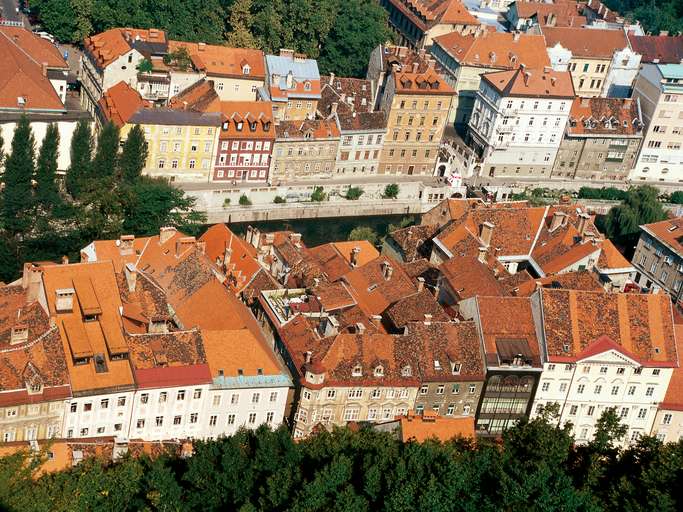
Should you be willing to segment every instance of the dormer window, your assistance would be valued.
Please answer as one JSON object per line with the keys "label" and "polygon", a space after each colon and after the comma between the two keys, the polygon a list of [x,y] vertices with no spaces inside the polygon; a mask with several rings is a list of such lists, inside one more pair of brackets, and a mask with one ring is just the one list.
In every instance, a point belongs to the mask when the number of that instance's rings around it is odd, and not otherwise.
{"label": "dormer window", "polygon": [[304,90],[306,91],[310,91],[312,87],[311,84],[311,82],[307,81],[304,84]]}
{"label": "dormer window", "polygon": [[442,368],[439,360],[434,360],[434,369],[437,370],[441,370]]}
{"label": "dormer window", "polygon": [[243,126],[243,122],[241,121],[240,121],[236,123],[236,127],[238,131],[242,131]]}
{"label": "dormer window", "polygon": [[255,121],[250,123],[250,130],[253,132],[257,131],[256,130],[257,124]]}
{"label": "dormer window", "polygon": [[461,368],[461,363],[453,362],[451,362],[451,366],[452,374],[456,375],[460,374]]}
{"label": "dormer window", "polygon": [[242,67],[242,71],[244,75],[249,75],[251,71],[251,69],[249,65],[245,65]]}
{"label": "dormer window", "polygon": [[404,377],[408,377],[412,376],[412,370],[410,366],[408,364],[401,369],[401,376]]}
{"label": "dormer window", "polygon": [[312,137],[312,133],[309,131],[308,131],[304,134],[304,138],[306,139],[310,139]]}
{"label": "dormer window", "polygon": [[377,377],[383,377],[384,375],[384,370],[383,366],[379,365],[380,366],[375,367],[374,372],[374,376]]}
{"label": "dormer window", "polygon": [[222,129],[223,131],[227,131],[229,127],[229,123],[228,121],[224,121],[222,125]]}
{"label": "dormer window", "polygon": [[269,121],[267,121],[263,123],[264,131],[269,131],[271,124]]}
{"label": "dormer window", "polygon": [[355,377],[361,377],[362,375],[362,366],[360,365],[355,365],[352,371],[352,376]]}

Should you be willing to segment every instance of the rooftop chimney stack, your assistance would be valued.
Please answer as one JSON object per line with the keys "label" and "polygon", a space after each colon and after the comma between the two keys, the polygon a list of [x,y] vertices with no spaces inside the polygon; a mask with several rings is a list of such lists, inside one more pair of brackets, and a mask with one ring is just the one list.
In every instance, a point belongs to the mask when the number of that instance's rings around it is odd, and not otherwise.
{"label": "rooftop chimney stack", "polygon": [[420,276],[420,277],[417,278],[418,286],[418,292],[422,292],[424,290],[425,280],[424,278]]}
{"label": "rooftop chimney stack", "polygon": [[555,211],[552,218],[550,228],[551,232],[564,225],[566,220],[566,213],[559,211]]}
{"label": "rooftop chimney stack", "polygon": [[387,261],[382,262],[382,270],[383,276],[386,281],[390,280],[393,274],[393,269],[392,265]]}
{"label": "rooftop chimney stack", "polygon": [[487,256],[488,248],[486,247],[481,247],[479,248],[478,257],[478,261],[485,264],[487,260]]}
{"label": "rooftop chimney stack", "polygon": [[159,244],[163,244],[173,238],[173,237],[176,233],[176,228],[174,227],[160,227]]}
{"label": "rooftop chimney stack", "polygon": [[127,263],[124,268],[125,277],[129,292],[134,292],[136,289],[136,285],[137,271],[135,265],[132,263]]}
{"label": "rooftop chimney stack", "polygon": [[312,352],[310,351],[306,351],[305,354],[305,363],[307,364],[311,363],[312,357]]}
{"label": "rooftop chimney stack", "polygon": [[490,246],[492,235],[494,229],[494,225],[490,222],[486,221],[481,224],[480,228],[480,232],[479,236],[483,243],[486,247]]}
{"label": "rooftop chimney stack", "polygon": [[591,217],[586,213],[584,212],[579,215],[579,220],[577,228],[578,232],[581,237],[584,237],[586,230],[588,221]]}
{"label": "rooftop chimney stack", "polygon": [[351,266],[355,268],[358,264],[358,255],[361,251],[360,247],[355,247],[351,250],[350,261]]}
{"label": "rooftop chimney stack", "polygon": [[430,325],[433,317],[431,314],[424,314],[424,324],[426,325]]}
{"label": "rooftop chimney stack", "polygon": [[358,334],[364,334],[366,329],[365,325],[361,322],[357,322],[355,325],[355,332]]}

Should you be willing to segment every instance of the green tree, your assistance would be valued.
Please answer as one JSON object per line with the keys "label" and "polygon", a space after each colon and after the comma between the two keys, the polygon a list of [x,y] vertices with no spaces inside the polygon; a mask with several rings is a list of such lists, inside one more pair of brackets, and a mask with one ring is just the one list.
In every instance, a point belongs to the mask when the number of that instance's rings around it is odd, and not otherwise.
{"label": "green tree", "polygon": [[140,177],[145,166],[148,154],[148,147],[143,130],[138,124],[131,128],[125,141],[118,162],[120,177],[127,183],[133,183],[136,179]]}
{"label": "green tree", "polygon": [[77,126],[72,137],[70,152],[70,157],[71,163],[66,175],[66,189],[73,198],[79,198],[91,173],[90,169],[92,163],[93,141],[90,126],[87,121],[80,121]]}
{"label": "green tree", "polygon": [[276,204],[281,204],[286,203],[286,199],[278,195],[275,197],[273,202]]}
{"label": "green tree", "polygon": [[635,245],[640,232],[639,226],[645,224],[656,222],[666,218],[666,214],[658,198],[658,190],[651,186],[640,186],[635,188],[631,188],[622,204],[611,209],[605,219],[603,228],[608,237],[619,244],[630,248]]}
{"label": "green tree", "polygon": [[206,221],[205,216],[195,210],[196,200],[192,197],[184,195],[183,191],[172,186],[164,179],[141,176],[137,181],[123,190],[125,191],[123,231],[143,235],[150,235],[158,232],[160,227],[169,225],[181,228],[189,232],[193,232]]}
{"label": "green tree", "polygon": [[55,181],[57,172],[59,137],[59,132],[56,124],[51,123],[48,127],[44,138],[41,145],[37,161],[36,172],[36,179],[37,183],[36,192],[36,201],[45,208],[48,209],[57,203],[59,199],[58,189]]}
{"label": "green tree", "polygon": [[119,147],[119,130],[114,123],[110,121],[103,126],[97,138],[97,146],[90,170],[88,186],[92,187],[97,185],[98,180],[110,180],[115,177],[118,159]]}
{"label": "green tree", "polygon": [[252,205],[252,203],[248,196],[244,194],[242,194],[239,199],[239,204],[242,206],[248,206]]}
{"label": "green tree", "polygon": [[253,48],[257,46],[256,38],[252,35],[253,18],[251,10],[252,8],[252,0],[235,0],[231,7],[229,21],[229,25],[230,29],[226,35],[226,41],[229,46],[244,48]]}
{"label": "green tree", "polygon": [[683,204],[683,191],[676,191],[671,194],[669,201],[670,202],[674,204]]}
{"label": "green tree", "polygon": [[395,184],[388,184],[385,188],[383,195],[385,198],[394,199],[398,197],[400,190],[399,185],[394,183]]}
{"label": "green tree", "polygon": [[357,200],[363,195],[364,191],[361,187],[349,187],[346,193],[346,199],[351,200]]}
{"label": "green tree", "polygon": [[339,7],[333,24],[328,35],[322,41],[322,46],[320,51],[319,64],[322,74],[328,74],[334,72],[341,76],[364,77],[371,51],[381,43],[385,43],[391,39],[391,33],[388,24],[388,12],[373,0],[347,0],[339,3]]}
{"label": "green tree", "polygon": [[349,233],[348,238],[349,241],[356,241],[365,240],[369,242],[374,245],[378,240],[378,236],[376,232],[371,228],[367,226],[357,226]]}
{"label": "green tree", "polygon": [[310,200],[314,202],[320,202],[324,201],[327,197],[327,196],[322,186],[316,186],[310,197]]}
{"label": "green tree", "polygon": [[2,177],[4,184],[2,192],[2,219],[4,228],[8,233],[16,234],[26,229],[30,222],[30,213],[33,203],[32,178],[34,173],[35,159],[35,141],[27,115],[22,115],[17,124],[13,136],[10,152],[6,159],[4,173]]}
{"label": "green tree", "polygon": [[153,70],[153,65],[151,61],[146,58],[139,62],[137,66],[137,70],[141,73],[151,73]]}

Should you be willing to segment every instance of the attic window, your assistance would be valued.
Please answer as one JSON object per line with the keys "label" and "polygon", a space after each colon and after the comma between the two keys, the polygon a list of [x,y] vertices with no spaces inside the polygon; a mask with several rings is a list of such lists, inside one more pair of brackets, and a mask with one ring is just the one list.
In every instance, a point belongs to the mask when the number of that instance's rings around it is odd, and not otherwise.
{"label": "attic window", "polygon": [[674,231],[679,227],[676,225],[672,225],[672,226],[668,228],[668,232],[672,232]]}
{"label": "attic window", "polygon": [[259,375],[263,375],[263,370],[262,368],[258,368],[257,370],[257,374]]}
{"label": "attic window", "polygon": [[377,289],[378,285],[377,284],[373,284],[367,288],[368,292],[371,292]]}
{"label": "attic window", "polygon": [[242,368],[238,368],[238,372],[237,370],[238,376],[243,376],[244,374],[244,372]]}
{"label": "attic window", "polygon": [[362,376],[362,369],[361,365],[355,365],[352,371],[352,376],[354,377],[358,377]]}
{"label": "attic window", "polygon": [[564,344],[563,347],[563,352],[568,353],[570,350],[570,348],[569,344]]}
{"label": "attic window", "polygon": [[229,126],[229,121],[224,121],[222,125],[222,129],[225,131],[228,130]]}
{"label": "attic window", "polygon": [[384,375],[384,370],[383,366],[380,365],[376,367],[375,368],[373,373],[375,377],[383,377]]}
{"label": "attic window", "polygon": [[249,75],[251,71],[250,66],[247,64],[242,67],[242,71],[244,75]]}
{"label": "attic window", "polygon": [[27,383],[27,390],[29,394],[37,394],[42,392],[43,388],[42,383],[39,381],[33,381],[35,382]]}
{"label": "attic window", "polygon": [[440,364],[439,360],[434,360],[434,369],[437,370],[441,370],[442,368]]}
{"label": "attic window", "polygon": [[404,377],[408,377],[412,376],[412,370],[410,366],[408,365],[406,366],[404,366],[401,370],[401,376]]}
{"label": "attic window", "polygon": [[308,81],[307,80],[304,84],[304,90],[309,91],[310,91],[312,87],[310,82]]}
{"label": "attic window", "polygon": [[243,123],[244,122],[241,121],[237,122],[236,127],[238,131],[241,131],[243,127]]}
{"label": "attic window", "polygon": [[304,134],[304,138],[306,139],[310,139],[312,135],[313,134],[309,131],[308,131]]}
{"label": "attic window", "polygon": [[98,354],[94,356],[95,368],[96,373],[106,373],[107,371],[107,367],[106,362],[102,354]]}
{"label": "attic window", "polygon": [[451,364],[452,374],[456,375],[460,374],[462,365],[461,363],[451,362]]}

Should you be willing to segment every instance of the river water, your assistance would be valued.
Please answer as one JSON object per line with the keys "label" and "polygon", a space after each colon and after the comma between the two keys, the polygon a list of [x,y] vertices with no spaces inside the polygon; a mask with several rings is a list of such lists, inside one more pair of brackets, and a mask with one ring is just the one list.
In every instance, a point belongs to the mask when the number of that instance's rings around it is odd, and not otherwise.
{"label": "river water", "polygon": [[419,215],[390,215],[388,216],[374,216],[307,219],[285,220],[243,223],[232,223],[229,227],[235,233],[243,236],[248,225],[258,228],[262,232],[267,232],[283,230],[290,230],[301,234],[306,245],[311,247],[330,242],[347,240],[350,232],[358,226],[366,226],[372,228],[378,235],[380,239],[385,235],[390,224],[398,225],[406,216],[415,223],[419,223]]}

